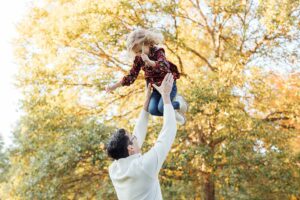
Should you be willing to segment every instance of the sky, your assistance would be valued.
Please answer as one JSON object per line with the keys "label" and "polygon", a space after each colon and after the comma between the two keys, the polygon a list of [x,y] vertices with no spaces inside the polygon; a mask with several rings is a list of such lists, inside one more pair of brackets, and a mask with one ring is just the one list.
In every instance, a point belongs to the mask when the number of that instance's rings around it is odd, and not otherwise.
{"label": "sky", "polygon": [[0,92],[1,96],[0,101],[0,135],[4,141],[6,149],[12,142],[12,130],[14,125],[20,116],[20,112],[18,112],[18,99],[20,99],[20,93],[14,86],[14,75],[18,72],[18,67],[15,62],[13,55],[12,39],[17,36],[15,25],[24,16],[26,12],[29,8],[31,0],[10,0],[8,1],[0,1],[0,25],[1,29],[0,40]]}

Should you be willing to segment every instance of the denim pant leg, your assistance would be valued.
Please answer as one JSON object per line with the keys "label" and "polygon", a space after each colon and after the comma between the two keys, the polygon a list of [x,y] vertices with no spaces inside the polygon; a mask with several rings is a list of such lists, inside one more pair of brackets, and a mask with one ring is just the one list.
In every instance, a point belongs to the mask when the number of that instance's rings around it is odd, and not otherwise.
{"label": "denim pant leg", "polygon": [[159,112],[158,107],[159,102],[161,98],[161,96],[159,92],[155,89],[153,89],[153,91],[151,95],[149,103],[148,110],[151,115],[158,116],[162,116],[162,113]]}
{"label": "denim pant leg", "polygon": [[[175,81],[174,81],[172,89],[170,95],[171,102],[173,106],[174,109],[179,109],[179,102],[175,101],[173,101],[173,100],[177,93],[177,86]],[[164,107],[163,100],[161,97],[158,104],[158,111],[162,114],[159,116],[162,116],[163,115],[163,111]]]}

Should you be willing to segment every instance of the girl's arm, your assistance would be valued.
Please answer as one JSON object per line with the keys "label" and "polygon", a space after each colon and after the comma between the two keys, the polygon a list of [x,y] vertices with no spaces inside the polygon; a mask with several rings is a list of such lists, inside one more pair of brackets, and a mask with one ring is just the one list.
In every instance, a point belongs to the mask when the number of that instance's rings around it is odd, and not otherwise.
{"label": "girl's arm", "polygon": [[120,81],[112,85],[107,85],[105,89],[107,91],[105,92],[110,92],[116,89],[117,89],[117,88],[122,86],[122,80],[120,80]]}
{"label": "girl's arm", "polygon": [[132,67],[128,75],[125,75],[121,80],[116,83],[115,84],[106,86],[105,90],[108,92],[110,92],[114,90],[119,87],[124,86],[128,86],[132,84],[136,79],[138,76],[139,72],[141,68],[141,60],[140,58],[136,56]]}
{"label": "girl's arm", "polygon": [[130,71],[129,74],[124,76],[118,83],[118,85],[123,86],[128,86],[132,84],[136,79],[137,78],[141,68],[141,65],[138,57],[137,56],[134,62],[133,66]]}

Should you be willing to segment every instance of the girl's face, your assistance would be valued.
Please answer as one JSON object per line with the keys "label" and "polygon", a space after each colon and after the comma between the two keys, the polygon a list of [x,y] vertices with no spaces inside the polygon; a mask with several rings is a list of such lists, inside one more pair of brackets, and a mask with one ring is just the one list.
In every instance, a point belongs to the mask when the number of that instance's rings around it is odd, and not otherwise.
{"label": "girl's face", "polygon": [[149,53],[149,49],[150,51],[149,47],[151,46],[144,44],[145,45],[143,46],[144,45],[142,44],[137,44],[133,47],[133,51],[137,56],[141,56],[142,52],[142,47],[145,47],[144,48],[144,53],[148,55]]}

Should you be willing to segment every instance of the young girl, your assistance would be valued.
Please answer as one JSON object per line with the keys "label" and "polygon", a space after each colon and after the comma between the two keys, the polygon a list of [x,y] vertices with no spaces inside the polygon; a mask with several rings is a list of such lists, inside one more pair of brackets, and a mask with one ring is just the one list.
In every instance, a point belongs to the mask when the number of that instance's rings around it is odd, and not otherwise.
{"label": "young girl", "polygon": [[170,96],[176,115],[176,119],[179,124],[183,125],[186,120],[184,114],[187,110],[188,106],[187,103],[181,95],[177,95],[177,89],[176,80],[179,79],[180,75],[176,65],[166,59],[165,54],[164,48],[160,47],[159,44],[162,44],[164,39],[162,34],[153,31],[149,29],[137,29],[130,33],[127,39],[127,48],[128,52],[134,59],[133,65],[128,75],[124,76],[120,81],[114,84],[105,86],[106,92],[110,92],[121,86],[129,86],[135,81],[138,75],[141,68],[144,72],[147,86],[150,86],[153,90],[151,95],[149,104],[148,109],[149,113],[156,116],[163,116],[163,101],[160,93],[151,85],[155,84],[160,87],[165,75],[170,72],[173,74],[174,81],[172,90]]}

